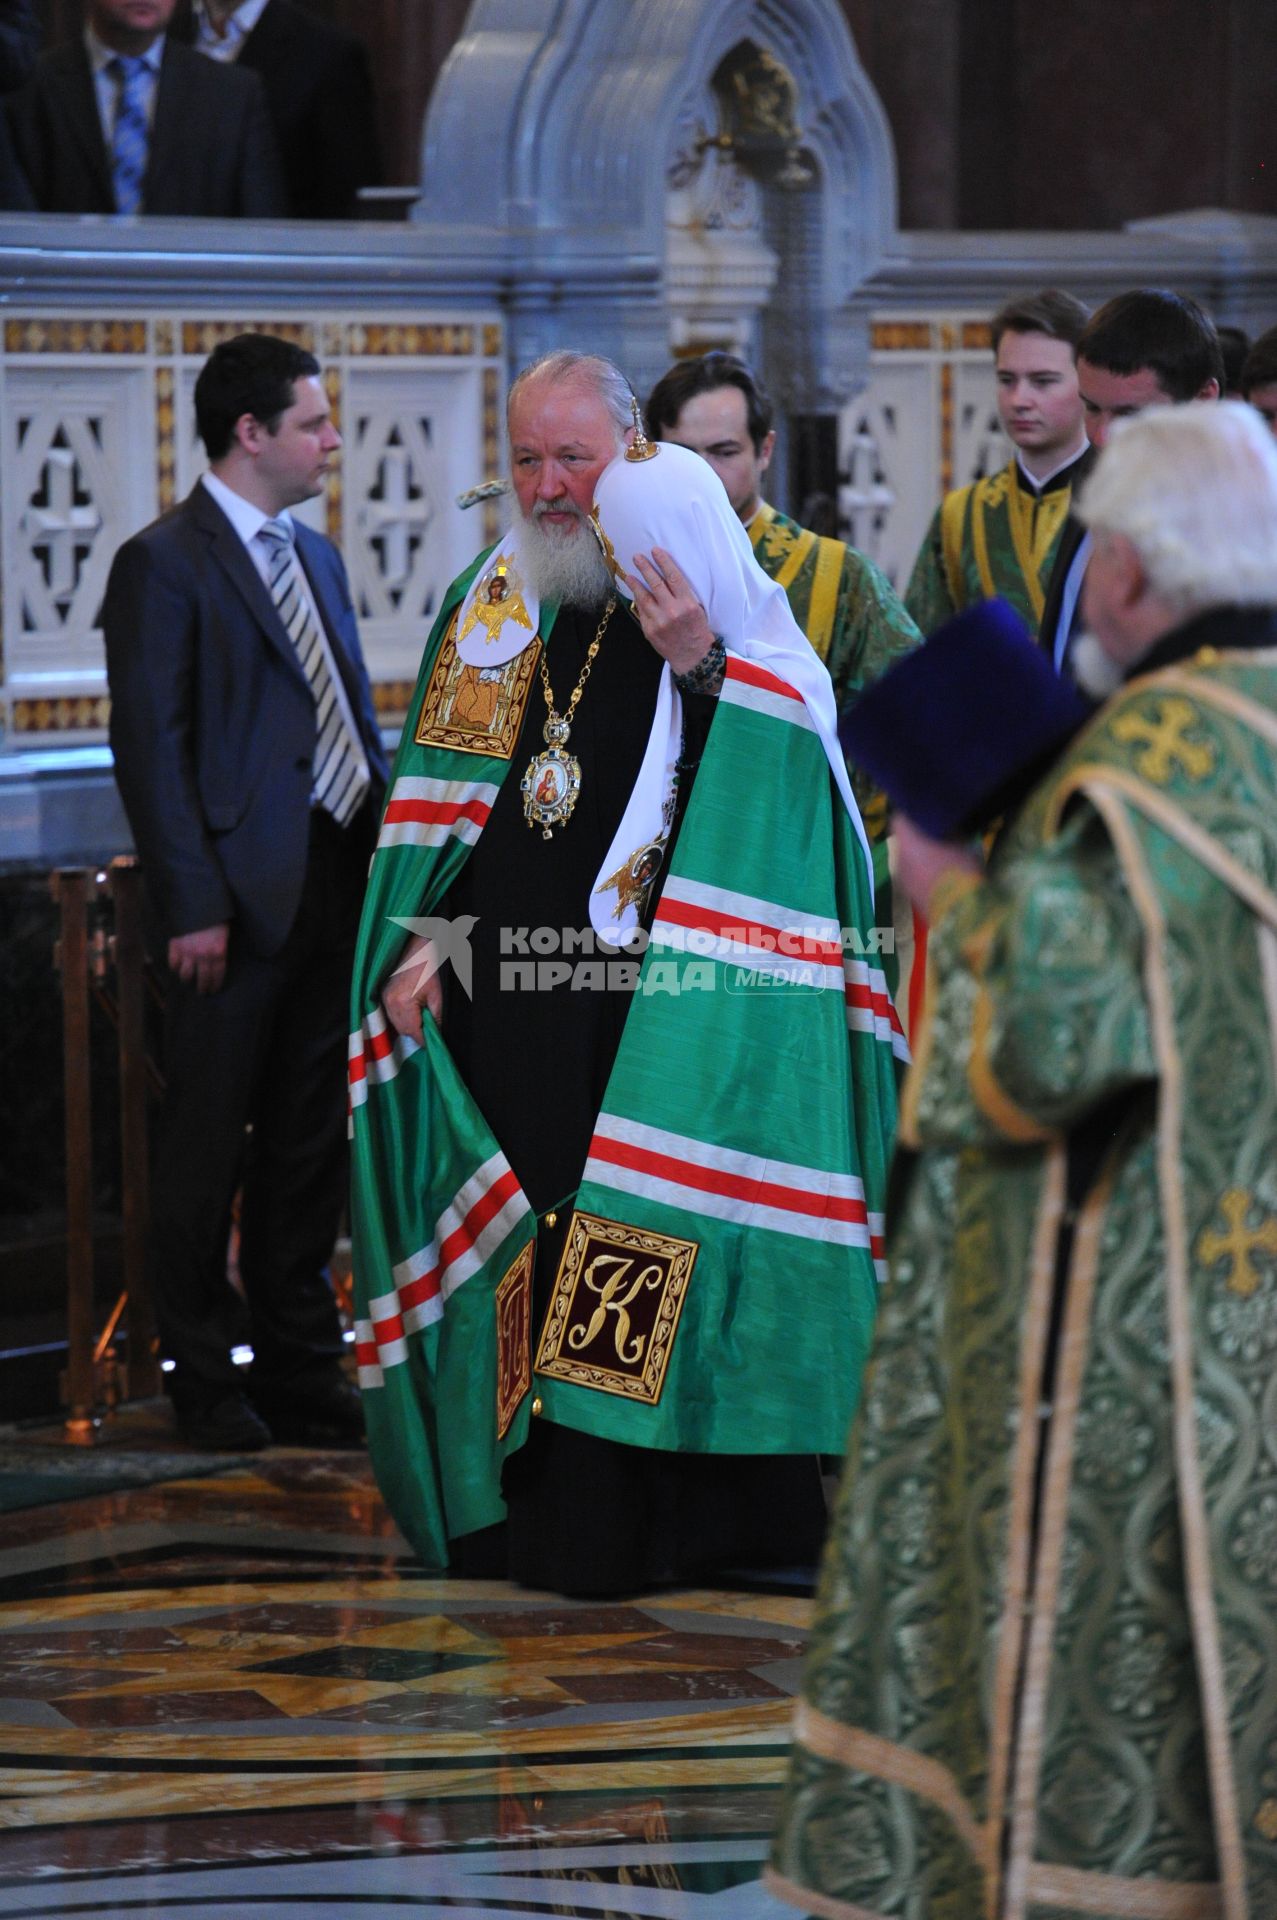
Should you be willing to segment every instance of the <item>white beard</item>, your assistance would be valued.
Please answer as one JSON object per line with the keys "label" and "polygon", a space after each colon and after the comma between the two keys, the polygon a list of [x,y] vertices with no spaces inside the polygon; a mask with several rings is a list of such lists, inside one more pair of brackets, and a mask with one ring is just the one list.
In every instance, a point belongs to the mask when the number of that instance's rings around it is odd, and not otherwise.
{"label": "white beard", "polygon": [[516,517],[515,529],[518,557],[530,587],[539,600],[555,602],[562,606],[591,610],[601,608],[615,588],[598,542],[585,516],[575,509],[579,517],[570,528],[559,531],[542,526],[535,506],[531,515]]}
{"label": "white beard", "polygon": [[1084,693],[1093,699],[1102,702],[1111,697],[1122,684],[1125,676],[1124,669],[1104,649],[1101,643],[1093,634],[1084,631],[1076,637],[1071,649],[1070,662],[1075,679]]}

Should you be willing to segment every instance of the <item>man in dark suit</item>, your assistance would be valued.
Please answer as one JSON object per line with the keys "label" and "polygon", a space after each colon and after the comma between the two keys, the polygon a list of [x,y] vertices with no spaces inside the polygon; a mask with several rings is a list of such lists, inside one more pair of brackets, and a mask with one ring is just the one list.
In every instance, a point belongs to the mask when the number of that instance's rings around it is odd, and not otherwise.
{"label": "man in dark suit", "polygon": [[[1224,367],[1214,326],[1194,301],[1162,289],[1137,289],[1115,297],[1093,314],[1077,341],[1076,356],[1085,430],[1092,449],[1097,452],[1105,446],[1114,421],[1153,405],[1219,398]],[[1090,543],[1082,523],[1071,512],[1062,530],[1046,592],[1039,641],[1061,672],[1071,674],[1071,650],[1079,625],[1078,614]],[[1076,479],[1083,482],[1091,461],[1077,468]]]}
{"label": "man in dark suit", "polygon": [[263,83],[288,193],[290,214],[297,218],[340,219],[356,217],[358,189],[383,183],[371,67],[364,42],[287,0],[180,0],[171,32],[212,58],[258,74]]}
{"label": "man in dark suit", "polygon": [[[319,493],[339,441],[313,355],[272,336],[244,334],[216,348],[196,382],[196,417],[212,466],[187,500],[125,543],[114,559],[103,609],[116,770],[171,978],[166,1009],[166,1090],[156,1132],[149,1259],[179,1430],[191,1444],[253,1450],[271,1440],[348,1440],[360,1431],[359,1401],[340,1373],[341,1333],[326,1270],[345,1193],[345,1070],[348,988],[355,933],[387,773],[344,568],[331,542],[292,521],[287,507]],[[235,1190],[242,1189],[240,1264],[254,1356],[249,1405],[231,1356],[243,1310],[227,1279],[227,1234]]]}
{"label": "man in dark suit", "polygon": [[[22,85],[34,68],[39,46],[39,24],[35,17],[30,0],[0,0],[0,93],[10,93]],[[6,119],[0,112],[0,211],[31,211],[35,205],[29,186],[16,160]]]}
{"label": "man in dark suit", "polygon": [[28,184],[15,156],[7,121],[0,111],[0,211],[35,211],[35,203]]}
{"label": "man in dark suit", "polygon": [[218,68],[164,37],[176,0],[87,0],[84,39],[51,50],[41,58],[31,79],[5,102],[18,161],[41,211],[271,218],[285,215],[287,205],[263,90],[256,75]]}

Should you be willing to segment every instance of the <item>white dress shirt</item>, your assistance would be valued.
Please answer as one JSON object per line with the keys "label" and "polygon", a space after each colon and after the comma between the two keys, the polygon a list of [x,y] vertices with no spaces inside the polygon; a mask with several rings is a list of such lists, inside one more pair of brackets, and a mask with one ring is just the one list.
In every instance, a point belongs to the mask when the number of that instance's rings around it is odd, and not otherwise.
{"label": "white dress shirt", "polygon": [[221,32],[214,26],[208,10],[201,0],[195,0],[196,35],[194,45],[199,52],[225,63],[233,62],[268,4],[268,0],[243,0],[226,18]]}
{"label": "white dress shirt", "polygon": [[[113,152],[114,130],[120,95],[120,82],[109,66],[118,56],[96,36],[91,27],[85,26],[85,42],[91,69],[94,89],[104,140],[108,156]],[[151,71],[146,108],[148,127],[153,126],[157,88],[163,55],[164,37],[160,34],[140,57]]]}
{"label": "white dress shirt", "polygon": [[[202,477],[202,483],[234,527],[269,594],[269,552],[267,544],[257,537],[261,528],[271,516],[233,490],[214,473],[206,471]],[[314,617],[324,650],[338,708],[365,783],[371,780],[370,770],[339,667],[334,656],[325,624],[298,553],[297,568],[302,595]],[[276,518],[292,524],[292,516],[284,509]]]}

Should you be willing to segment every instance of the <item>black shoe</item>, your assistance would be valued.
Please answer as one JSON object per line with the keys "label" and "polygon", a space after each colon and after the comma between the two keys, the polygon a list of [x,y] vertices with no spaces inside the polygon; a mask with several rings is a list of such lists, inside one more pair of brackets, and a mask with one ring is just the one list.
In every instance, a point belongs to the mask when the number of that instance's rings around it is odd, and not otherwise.
{"label": "black shoe", "polygon": [[174,1410],[178,1434],[184,1444],[199,1450],[235,1452],[258,1452],[272,1445],[272,1432],[241,1395],[231,1394],[211,1405],[192,1405]]}
{"label": "black shoe", "polygon": [[277,1442],[288,1445],[323,1447],[359,1447],[365,1443],[365,1425],[359,1392],[343,1379],[299,1382],[290,1387],[261,1388],[254,1393],[254,1406],[266,1421]]}

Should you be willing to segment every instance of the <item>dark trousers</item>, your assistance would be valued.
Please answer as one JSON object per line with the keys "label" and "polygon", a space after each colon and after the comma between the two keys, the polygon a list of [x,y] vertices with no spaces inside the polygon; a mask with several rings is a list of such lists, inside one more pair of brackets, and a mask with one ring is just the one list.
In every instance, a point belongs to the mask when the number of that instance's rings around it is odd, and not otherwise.
{"label": "dark trousers", "polygon": [[[166,1090],[155,1129],[149,1256],[163,1355],[176,1363],[166,1382],[178,1408],[205,1408],[242,1385],[230,1349],[246,1332],[254,1350],[253,1383],[261,1391],[335,1375],[342,1350],[340,1327],[327,1270],[346,1194],[347,1164],[345,1075],[349,986],[367,859],[367,835],[341,831],[327,815],[314,812],[302,898],[282,950],[268,959],[240,948],[232,924],[227,977],[219,993],[202,996],[170,977],[165,1019]],[[240,1269],[248,1310],[226,1277],[232,1200],[242,1186]]]}

